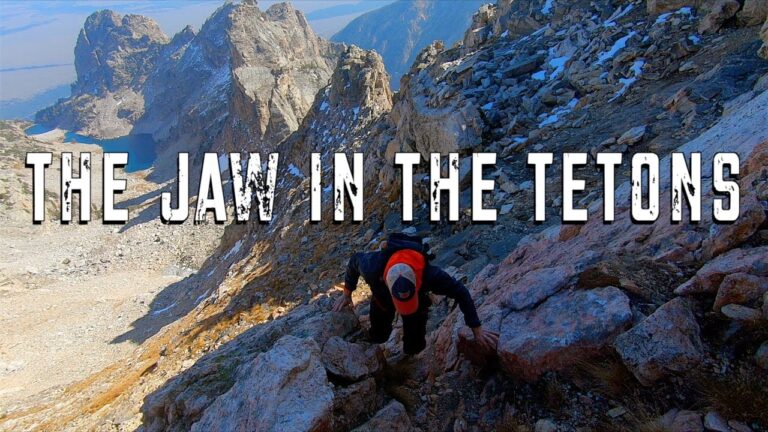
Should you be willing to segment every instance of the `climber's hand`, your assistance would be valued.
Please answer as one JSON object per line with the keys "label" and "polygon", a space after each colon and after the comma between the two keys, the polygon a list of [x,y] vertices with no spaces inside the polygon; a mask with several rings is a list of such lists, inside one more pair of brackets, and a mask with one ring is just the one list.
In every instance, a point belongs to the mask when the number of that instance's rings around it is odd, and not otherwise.
{"label": "climber's hand", "polygon": [[334,305],[332,310],[335,312],[340,312],[345,308],[354,304],[351,297],[351,293],[345,290],[342,295],[339,299],[338,299]]}
{"label": "climber's hand", "polygon": [[495,351],[499,340],[499,335],[498,333],[486,331],[482,329],[483,328],[479,326],[472,329],[474,336],[475,342],[485,349],[491,351]]}

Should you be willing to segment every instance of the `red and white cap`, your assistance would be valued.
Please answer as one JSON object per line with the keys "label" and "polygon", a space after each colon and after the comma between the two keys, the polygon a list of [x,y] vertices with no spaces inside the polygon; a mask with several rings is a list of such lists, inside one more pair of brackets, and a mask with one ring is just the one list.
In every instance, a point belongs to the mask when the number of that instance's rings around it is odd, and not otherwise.
{"label": "red and white cap", "polygon": [[390,291],[395,308],[400,315],[409,315],[414,313],[418,310],[419,304],[419,291],[421,287],[421,278],[425,264],[424,257],[419,253],[415,251],[406,249],[394,253],[386,265],[384,275],[385,282]]}

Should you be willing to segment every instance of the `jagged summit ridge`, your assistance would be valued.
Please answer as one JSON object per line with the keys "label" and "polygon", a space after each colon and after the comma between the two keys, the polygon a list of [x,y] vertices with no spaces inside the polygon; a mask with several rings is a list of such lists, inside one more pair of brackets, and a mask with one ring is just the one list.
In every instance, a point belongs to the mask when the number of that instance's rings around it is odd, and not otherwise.
{"label": "jagged summit ridge", "polygon": [[196,153],[202,150],[269,150],[297,129],[313,102],[316,92],[327,84],[341,48],[316,36],[302,13],[288,3],[274,4],[264,12],[252,3],[245,2],[240,4],[226,3],[217,9],[197,33],[188,26],[169,40],[150,19],[134,15],[123,17],[109,11],[96,12],[87,19],[76,47],[78,80],[73,96],[37,113],[38,122],[99,137],[112,137],[135,133],[151,133],[160,146],[160,156],[155,170],[161,178],[175,167],[175,154],[181,151]]}

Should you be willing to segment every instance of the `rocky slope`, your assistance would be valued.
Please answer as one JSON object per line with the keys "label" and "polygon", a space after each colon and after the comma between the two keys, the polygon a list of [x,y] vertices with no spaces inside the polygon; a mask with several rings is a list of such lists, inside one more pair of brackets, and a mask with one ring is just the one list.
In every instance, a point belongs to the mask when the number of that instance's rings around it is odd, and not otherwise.
{"label": "rocky slope", "polygon": [[394,89],[398,89],[400,79],[408,70],[419,52],[435,40],[442,40],[446,45],[451,45],[460,39],[472,16],[484,2],[476,0],[457,1],[449,4],[442,4],[435,0],[401,0],[362,15],[351,22],[331,38],[333,41],[356,45],[362,48],[377,51],[384,59],[386,68],[391,75],[391,84]]}
{"label": "rocky slope", "polygon": [[[158,205],[156,191],[162,187],[145,179],[145,172],[127,173],[117,170],[116,177],[128,179],[129,189],[116,196],[117,207],[129,209],[132,223],[124,227],[101,223],[102,199],[102,149],[95,145],[63,143],[63,133],[55,132],[27,137],[23,131],[30,123],[0,122],[0,223],[0,306],[4,312],[0,320],[0,379],[4,383],[0,392],[0,411],[8,411],[38,398],[41,392],[56,392],[58,388],[83,379],[130,354],[140,342],[166,324],[185,314],[188,306],[199,296],[191,279],[185,279],[199,269],[218,243],[225,227],[215,224],[195,225],[191,222],[167,227],[155,218],[144,219],[142,214]],[[93,166],[91,223],[63,224],[59,222],[60,196],[60,152],[73,152],[76,161],[82,151],[91,153]],[[53,152],[53,163],[46,169],[45,222],[32,225],[32,171],[24,166],[25,152]],[[180,302],[176,296],[183,292],[190,297]],[[75,195],[74,218],[78,217],[77,195]]]}
{"label": "rocky slope", "polygon": [[[379,56],[350,47],[341,55],[328,87],[321,88],[298,130],[280,145],[283,161],[273,223],[230,226],[220,248],[195,277],[204,299],[190,313],[165,327],[137,349],[129,363],[117,364],[57,395],[4,414],[3,427],[49,430],[201,430],[234,429],[279,430],[275,415],[291,430],[600,430],[727,431],[766,430],[766,315],[768,164],[768,62],[760,58],[762,2],[658,0],[613,2],[584,0],[515,2],[502,0],[477,12],[461,46],[447,48],[438,42],[421,51],[394,98],[383,84],[387,79]],[[723,150],[740,154],[741,217],[735,224],[714,224],[707,209],[700,223],[670,223],[666,215],[654,224],[633,224],[629,215],[628,164],[617,171],[616,222],[602,223],[602,174],[588,166],[575,174],[587,180],[587,192],[577,196],[577,206],[590,209],[591,220],[583,225],[560,224],[560,160],[547,170],[547,224],[533,223],[532,170],[525,166],[526,152],[614,151],[626,157],[649,150],[661,156],[661,214],[669,215],[669,153],[701,152],[704,162]],[[400,327],[386,344],[375,348],[364,343],[367,306],[366,289],[356,291],[355,314],[328,312],[349,252],[376,248],[387,233],[400,230],[429,236],[436,262],[469,284],[485,326],[501,334],[498,347],[490,352],[479,351],[457,312],[445,299],[434,299],[427,350],[408,362],[399,353]],[[495,151],[501,155],[492,177],[499,186],[485,201],[501,210],[497,224],[471,224],[468,209],[457,224],[429,224],[427,206],[415,205],[415,225],[400,223],[399,185],[391,156],[402,149],[427,153]],[[347,151],[360,148],[366,155],[366,203],[366,220],[359,224],[333,224],[330,196],[325,198],[323,223],[310,224],[307,152]],[[416,174],[415,203],[427,203],[428,186],[424,167]],[[711,164],[702,166],[704,206],[712,205]],[[465,166],[462,171],[461,207],[466,209],[471,191]]]}

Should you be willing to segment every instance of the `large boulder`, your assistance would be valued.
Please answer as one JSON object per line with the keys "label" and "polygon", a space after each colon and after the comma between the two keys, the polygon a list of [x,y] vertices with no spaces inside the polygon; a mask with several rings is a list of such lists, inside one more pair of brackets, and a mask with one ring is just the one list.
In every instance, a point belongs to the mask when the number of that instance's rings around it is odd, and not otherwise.
{"label": "large boulder", "polygon": [[768,341],[767,341],[762,343],[762,344],[758,349],[755,354],[755,360],[758,365],[763,369],[768,370]]}
{"label": "large boulder", "polygon": [[192,366],[169,380],[162,386],[147,396],[142,409],[144,428],[149,432],[172,430],[190,430],[191,424],[200,420],[202,414],[212,402],[232,388],[235,379],[233,371],[242,370],[252,363],[257,355],[273,350],[276,341],[289,335],[300,339],[311,338],[320,346],[324,346],[329,339],[335,336],[344,336],[360,328],[358,318],[351,312],[329,312],[319,302],[295,308],[289,313],[271,321],[252,327],[218,349],[201,358]]}
{"label": "large boulder", "polygon": [[768,276],[768,246],[764,247],[736,249],[719,256],[706,264],[697,272],[695,276],[675,289],[675,293],[679,295],[705,294],[714,294],[727,275],[735,273],[745,273],[760,276]]}
{"label": "large boulder", "polygon": [[531,379],[548,370],[558,370],[572,365],[575,360],[591,355],[600,350],[607,344],[631,322],[632,316],[627,296],[615,286],[591,290],[575,290],[562,292],[549,298],[533,310],[512,312],[501,321],[498,354],[503,368],[509,373]]}
{"label": "large boulder", "polygon": [[698,29],[700,34],[716,33],[726,21],[736,15],[741,6],[738,0],[717,0],[711,8],[709,13],[700,20]]}
{"label": "large boulder", "polygon": [[762,58],[768,60],[768,18],[767,18],[761,29],[760,33],[761,39],[763,43],[758,52],[758,55]]}
{"label": "large boulder", "polygon": [[753,235],[766,222],[766,215],[762,203],[753,195],[749,195],[742,198],[741,206],[741,213],[739,217],[735,222],[727,224],[713,224],[710,229],[708,237],[703,241],[700,255],[703,260],[708,260],[734,248],[742,243]]}
{"label": "large boulder", "polygon": [[762,298],[765,293],[768,292],[768,278],[741,273],[734,273],[726,276],[720,286],[713,307],[714,311],[718,311],[724,306],[730,304],[750,305],[755,303]]}
{"label": "large boulder", "polygon": [[405,432],[412,431],[413,429],[405,408],[400,402],[394,400],[383,408],[372,418],[368,422],[353,430],[353,432]]}
{"label": "large boulder", "polygon": [[375,414],[384,402],[383,392],[378,390],[375,378],[368,378],[359,382],[346,387],[342,386],[337,386],[334,391],[333,430],[350,430],[351,428],[364,422]]}
{"label": "large boulder", "polygon": [[327,341],[322,352],[322,361],[329,373],[347,380],[356,381],[364,377],[378,372],[381,368],[383,355],[379,346],[364,346],[360,344],[351,343],[346,341],[340,337],[333,337]]}
{"label": "large boulder", "polygon": [[252,361],[239,369],[236,381],[231,389],[216,399],[205,411],[201,419],[192,426],[191,431],[314,431],[327,430],[331,424],[334,394],[320,359],[320,348],[313,339],[284,336],[270,350],[259,355]]}
{"label": "large boulder", "polygon": [[759,25],[765,21],[768,17],[768,3],[764,0],[745,0],[742,10],[737,15],[738,23],[743,26],[754,26]]}
{"label": "large boulder", "polygon": [[508,293],[507,297],[503,301],[503,305],[511,310],[521,310],[529,308],[539,303],[563,289],[573,274],[573,269],[568,266],[561,266],[552,268],[544,268],[531,271],[515,282],[508,286],[504,280],[504,273],[498,274],[496,280],[502,286],[507,285],[505,289]]}
{"label": "large boulder", "polygon": [[615,347],[623,361],[641,383],[648,385],[671,373],[687,371],[700,363],[703,357],[703,349],[700,337],[700,329],[694,315],[685,299],[677,298],[660,307],[638,325],[616,338]]}

